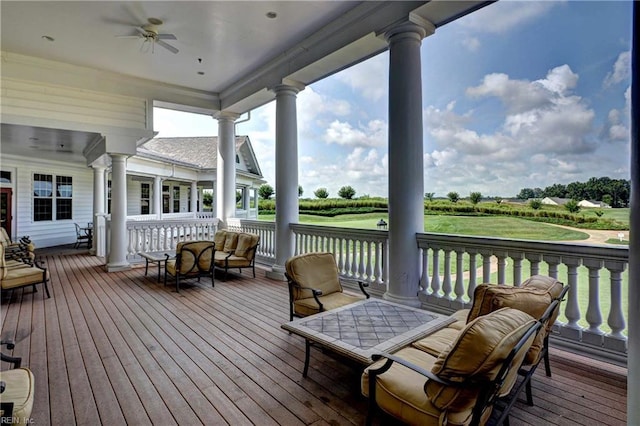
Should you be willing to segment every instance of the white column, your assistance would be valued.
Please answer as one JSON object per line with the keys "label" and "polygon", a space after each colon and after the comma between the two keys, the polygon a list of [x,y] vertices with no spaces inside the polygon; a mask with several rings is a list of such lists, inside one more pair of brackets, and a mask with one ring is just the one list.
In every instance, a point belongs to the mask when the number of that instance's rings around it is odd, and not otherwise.
{"label": "white column", "polygon": [[416,233],[424,231],[423,180],[423,149],[421,64],[420,51],[421,41],[427,33],[433,33],[434,27],[425,28],[426,21],[421,26],[408,21],[388,31],[385,35],[390,46],[389,63],[389,133],[388,137],[389,165],[389,259],[388,267],[389,283],[384,299],[413,306],[422,305],[417,296],[420,278],[419,268],[421,260],[416,241]]}
{"label": "white column", "polygon": [[156,176],[154,180],[153,195],[153,212],[156,216],[156,219],[159,220],[162,218],[162,179],[160,176]]}
{"label": "white column", "polygon": [[235,217],[235,175],[236,177],[235,162],[236,153],[235,146],[235,128],[234,123],[239,115],[234,113],[220,112],[215,117],[218,121],[217,173],[216,196],[216,215],[221,221],[226,222],[228,218]]}
{"label": "white column", "polygon": [[198,195],[197,182],[192,180],[191,185],[191,191],[190,189],[191,197],[191,201],[190,210],[197,218],[198,202]]}
{"label": "white column", "polygon": [[[631,88],[631,116],[631,161],[630,166],[631,174],[629,255],[628,317],[629,321],[628,334],[628,350],[627,365],[628,369],[627,388],[627,425],[640,425],[640,314],[640,263],[636,260],[640,258],[640,121],[637,113],[640,109],[640,80],[632,77]],[[640,73],[640,56],[638,52],[640,48],[640,5],[634,1],[633,10],[633,31],[631,68],[633,77],[638,77]]]}
{"label": "white column", "polygon": [[126,257],[128,240],[127,238],[126,221],[127,212],[126,211],[126,161],[127,155],[119,154],[111,154],[112,166],[111,208],[110,243],[110,249],[108,257],[107,269],[109,272],[129,269],[130,267]]}
{"label": "white column", "polygon": [[102,166],[93,166],[93,220],[92,218],[93,226],[93,234],[91,253],[95,255],[97,243],[97,235],[98,229],[97,214],[105,214],[105,173],[106,167]]}
{"label": "white column", "polygon": [[294,235],[290,228],[290,223],[297,223],[299,219],[298,208],[298,163],[296,95],[302,89],[289,85],[283,85],[275,86],[276,100],[276,153],[275,158],[276,174],[275,191],[276,217],[275,221],[276,257],[272,270],[267,272],[267,277],[279,280],[285,280],[284,267],[286,260],[294,254]]}

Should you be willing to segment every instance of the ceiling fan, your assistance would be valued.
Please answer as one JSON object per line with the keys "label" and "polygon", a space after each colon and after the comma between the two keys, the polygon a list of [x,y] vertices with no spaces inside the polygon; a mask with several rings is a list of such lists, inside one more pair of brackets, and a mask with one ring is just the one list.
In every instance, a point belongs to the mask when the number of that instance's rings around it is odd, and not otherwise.
{"label": "ceiling fan", "polygon": [[152,54],[154,51],[155,43],[175,54],[180,51],[176,48],[164,41],[167,40],[177,40],[176,36],[172,34],[164,34],[159,32],[159,26],[163,24],[163,20],[156,18],[147,18],[148,23],[140,26],[135,27],[136,34],[130,35],[116,36],[120,38],[139,38],[143,39],[143,43],[141,49],[146,51],[151,50]]}

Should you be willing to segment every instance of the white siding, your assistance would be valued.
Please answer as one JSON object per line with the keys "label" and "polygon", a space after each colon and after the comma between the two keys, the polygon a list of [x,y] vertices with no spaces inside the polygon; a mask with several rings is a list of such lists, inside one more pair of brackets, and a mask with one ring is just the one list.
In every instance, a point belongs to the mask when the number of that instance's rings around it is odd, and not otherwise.
{"label": "white siding", "polygon": [[[74,222],[84,225],[93,220],[93,174],[90,168],[76,165],[54,162],[44,159],[3,156],[2,161],[2,169],[14,168],[16,173],[13,189],[15,212],[13,220],[14,238],[28,235],[37,247],[45,247],[75,243],[76,237]],[[56,176],[70,176],[73,180],[73,213],[72,220],[33,221],[33,202],[32,193],[34,173],[50,174]]]}

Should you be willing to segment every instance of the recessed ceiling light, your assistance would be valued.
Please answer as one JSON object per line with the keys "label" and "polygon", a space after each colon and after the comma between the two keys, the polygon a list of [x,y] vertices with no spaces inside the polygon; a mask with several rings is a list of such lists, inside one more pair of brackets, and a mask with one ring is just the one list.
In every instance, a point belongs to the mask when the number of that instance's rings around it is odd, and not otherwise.
{"label": "recessed ceiling light", "polygon": [[47,41],[52,42],[55,40],[53,37],[47,35],[43,35],[42,37],[41,35],[41,38]]}
{"label": "recessed ceiling light", "polygon": [[266,13],[266,17],[270,19],[275,19],[277,17],[277,13],[272,11],[270,11]]}

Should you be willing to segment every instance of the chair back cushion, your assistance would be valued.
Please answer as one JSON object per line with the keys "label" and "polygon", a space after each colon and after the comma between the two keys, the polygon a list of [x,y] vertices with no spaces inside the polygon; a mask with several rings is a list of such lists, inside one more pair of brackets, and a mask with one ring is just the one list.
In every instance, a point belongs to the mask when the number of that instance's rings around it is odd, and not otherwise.
{"label": "chair back cushion", "polygon": [[[482,386],[495,379],[509,353],[526,333],[537,321],[531,315],[516,309],[504,308],[479,317],[467,324],[449,348],[441,353],[432,368],[432,372],[441,378],[460,383],[471,380],[479,384],[467,386],[460,388],[442,385],[433,381],[427,381],[425,391],[433,404],[443,410],[459,411],[468,409],[475,404]],[[508,393],[517,377],[517,368],[513,368],[505,382],[501,394]],[[521,350],[521,356],[513,362],[518,368],[526,352]],[[529,346],[535,336],[530,337]]]}
{"label": "chair back cushion", "polygon": [[235,251],[237,245],[238,239],[238,232],[226,231],[225,240],[224,246],[218,249],[227,253],[231,253]]}
{"label": "chair back cushion", "polygon": [[235,251],[235,256],[242,257],[247,259],[252,260],[255,254],[255,247],[258,243],[259,239],[258,235],[246,233],[241,233],[238,235],[238,239]]}
{"label": "chair back cushion", "polygon": [[0,280],[4,280],[6,278],[7,272],[5,257],[5,248],[3,244],[0,244]]}
{"label": "chair back cushion", "polygon": [[181,275],[186,275],[190,273],[205,272],[211,270],[212,266],[212,260],[214,256],[214,242],[208,241],[191,241],[187,242],[179,242],[176,248],[176,259],[179,259],[179,267],[177,261],[176,264],[178,271]]}
{"label": "chair back cushion", "polygon": [[[286,261],[285,266],[288,277],[303,287],[313,288],[322,291],[323,296],[337,292],[343,291],[339,278],[339,272],[333,254],[329,253],[308,253],[292,257]],[[311,290],[302,290],[298,289],[294,286],[292,295],[294,300],[310,298],[313,297]]]}
{"label": "chair back cushion", "polygon": [[215,247],[217,251],[223,251],[226,237],[226,231],[224,230],[219,230],[215,233],[214,237]]}

